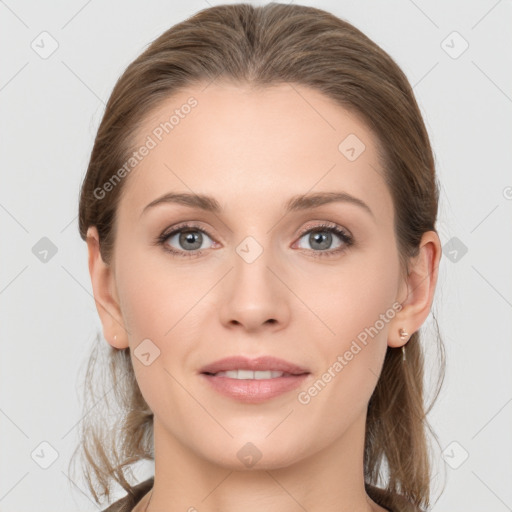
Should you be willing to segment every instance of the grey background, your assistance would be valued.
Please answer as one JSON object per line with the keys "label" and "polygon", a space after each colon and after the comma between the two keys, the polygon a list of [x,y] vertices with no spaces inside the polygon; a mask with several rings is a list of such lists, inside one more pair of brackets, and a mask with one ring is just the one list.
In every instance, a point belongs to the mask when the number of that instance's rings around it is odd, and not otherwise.
{"label": "grey background", "polygon": [[[85,494],[84,481],[70,479],[67,469],[82,412],[79,400],[82,384],[81,370],[100,322],[92,298],[85,243],[79,238],[77,227],[78,192],[105,103],[119,74],[161,32],[197,11],[220,2],[194,1],[21,1],[0,1],[0,51],[1,159],[0,216],[2,235],[0,275],[0,512],[94,511],[99,509]],[[447,377],[440,397],[429,418],[441,441],[434,497],[446,476],[446,491],[432,509],[438,512],[501,512],[512,510],[512,382],[511,369],[512,248],[511,235],[512,199],[511,145],[512,81],[512,3],[508,1],[443,1],[397,0],[386,1],[297,2],[323,8],[353,23],[396,59],[412,83],[432,140],[442,191],[438,229],[445,249],[434,307],[447,350]],[[144,478],[153,468],[142,463],[136,470],[137,477]]]}

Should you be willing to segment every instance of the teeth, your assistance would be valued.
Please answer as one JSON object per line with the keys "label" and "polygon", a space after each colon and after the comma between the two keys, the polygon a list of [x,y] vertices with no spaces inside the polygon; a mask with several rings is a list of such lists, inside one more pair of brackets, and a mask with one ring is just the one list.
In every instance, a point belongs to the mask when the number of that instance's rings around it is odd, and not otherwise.
{"label": "teeth", "polygon": [[265,379],[277,378],[285,375],[285,372],[277,371],[258,371],[244,370],[240,369],[238,370],[234,370],[219,372],[215,374],[215,376],[224,377],[235,379],[247,380],[254,379],[258,380]]}

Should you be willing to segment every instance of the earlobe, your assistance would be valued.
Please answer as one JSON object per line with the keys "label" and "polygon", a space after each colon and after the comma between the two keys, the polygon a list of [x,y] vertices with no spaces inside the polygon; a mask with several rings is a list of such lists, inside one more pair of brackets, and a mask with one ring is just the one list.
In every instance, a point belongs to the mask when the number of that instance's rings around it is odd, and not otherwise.
{"label": "earlobe", "polygon": [[116,288],[112,268],[104,262],[100,252],[100,245],[98,232],[96,226],[90,226],[87,231],[88,263],[95,303],[102,324],[104,336],[108,343],[115,348],[123,349],[128,347],[128,338],[120,308],[118,299],[115,293]]}
{"label": "earlobe", "polygon": [[410,261],[409,273],[406,279],[406,297],[401,301],[402,307],[391,323],[388,338],[388,345],[392,347],[399,347],[406,344],[414,332],[418,330],[427,318],[430,312],[438,276],[438,268],[441,256],[441,244],[437,232],[429,231],[423,234],[420,244],[418,255]]}

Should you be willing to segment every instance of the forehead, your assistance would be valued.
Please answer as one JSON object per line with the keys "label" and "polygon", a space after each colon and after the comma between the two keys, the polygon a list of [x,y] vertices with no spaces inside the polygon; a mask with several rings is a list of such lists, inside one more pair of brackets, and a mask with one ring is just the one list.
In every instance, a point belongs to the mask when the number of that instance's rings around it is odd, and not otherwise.
{"label": "forehead", "polygon": [[122,200],[130,205],[130,211],[141,212],[145,205],[159,195],[171,190],[219,196],[224,204],[250,202],[257,207],[274,200],[284,203],[286,196],[317,191],[344,191],[357,196],[372,204],[375,214],[390,215],[392,201],[383,178],[383,171],[378,157],[376,137],[359,117],[317,91],[297,84],[281,84],[257,90],[248,86],[223,83],[190,87],[161,102],[144,120],[137,132],[136,150],[145,146],[144,154],[129,173]]}

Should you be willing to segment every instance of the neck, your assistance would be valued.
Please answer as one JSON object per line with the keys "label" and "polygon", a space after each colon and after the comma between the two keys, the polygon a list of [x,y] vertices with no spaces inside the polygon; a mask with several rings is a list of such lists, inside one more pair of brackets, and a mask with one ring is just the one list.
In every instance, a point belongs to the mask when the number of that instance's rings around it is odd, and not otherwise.
{"label": "neck", "polygon": [[[137,512],[177,511],[210,512],[221,510],[225,512],[238,512],[242,503],[245,512],[295,512],[300,509],[310,512],[369,512],[386,510],[373,503],[365,492],[364,483],[363,460],[365,416],[359,418],[345,430],[343,436],[335,439],[325,448],[301,458],[290,452],[289,461],[277,460],[263,456],[253,467],[240,470],[241,463],[236,456],[213,462],[191,450],[170,433],[155,417],[154,430],[155,452],[155,475],[153,488],[136,507]],[[239,443],[231,441],[233,446],[232,453],[237,454]]]}

